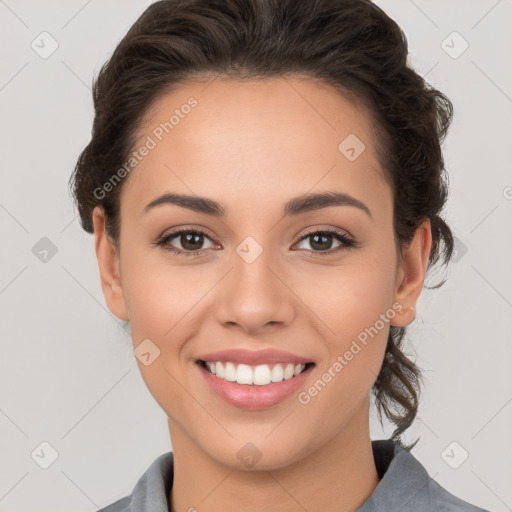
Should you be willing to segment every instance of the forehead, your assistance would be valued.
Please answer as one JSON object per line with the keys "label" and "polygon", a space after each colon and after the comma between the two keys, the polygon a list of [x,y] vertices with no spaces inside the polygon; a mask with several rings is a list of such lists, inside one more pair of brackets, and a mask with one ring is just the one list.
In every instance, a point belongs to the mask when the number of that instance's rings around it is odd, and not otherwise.
{"label": "forehead", "polygon": [[262,205],[283,204],[288,197],[315,191],[335,190],[348,193],[383,208],[389,207],[390,198],[380,165],[374,140],[373,123],[366,109],[323,84],[299,78],[279,78],[256,81],[217,79],[210,82],[185,84],[158,99],[147,112],[139,130],[135,151],[144,145],[151,147],[132,170],[121,194],[121,208],[140,213],[152,199],[165,192],[180,192],[211,197],[225,204],[231,203],[239,215],[243,211],[253,215]]}

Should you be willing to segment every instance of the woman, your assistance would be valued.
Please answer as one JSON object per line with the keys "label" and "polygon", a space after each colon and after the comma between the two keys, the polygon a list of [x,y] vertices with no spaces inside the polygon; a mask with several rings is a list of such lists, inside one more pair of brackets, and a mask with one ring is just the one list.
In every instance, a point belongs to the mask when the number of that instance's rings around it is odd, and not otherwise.
{"label": "woman", "polygon": [[[427,270],[437,262],[448,263],[453,247],[452,232],[441,216],[447,195],[441,146],[452,117],[452,103],[407,66],[407,42],[398,25],[368,0],[165,0],[152,4],[131,27],[97,77],[94,88],[95,117],[91,141],[80,156],[71,183],[84,230],[94,235],[103,292],[110,311],[129,324],[139,369],[149,390],[167,415],[173,451],[160,456],[140,479],[132,494],[106,507],[104,511],[262,511],[323,510],[482,511],[447,492],[430,477],[400,438],[414,420],[418,408],[420,369],[400,350],[406,326],[412,322]],[[369,433],[369,399],[397,426],[390,440],[371,441]]]}

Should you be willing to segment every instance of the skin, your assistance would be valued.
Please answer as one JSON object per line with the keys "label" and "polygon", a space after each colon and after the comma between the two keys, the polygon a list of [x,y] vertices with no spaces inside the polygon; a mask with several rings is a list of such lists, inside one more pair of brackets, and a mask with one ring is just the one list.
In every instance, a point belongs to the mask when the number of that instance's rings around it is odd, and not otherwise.
{"label": "skin", "polygon": [[[307,390],[348,348],[357,335],[398,302],[404,309],[390,321],[394,326],[411,324],[424,279],[432,242],[429,219],[420,224],[411,243],[398,254],[393,235],[392,193],[378,161],[369,113],[326,86],[296,77],[258,81],[215,80],[208,85],[190,82],[159,99],[148,112],[139,133],[141,142],[192,95],[199,103],[130,173],[121,191],[121,221],[119,253],[106,235],[103,211],[98,206],[93,213],[95,245],[104,295],[111,313],[130,322],[134,348],[147,337],[160,349],[160,356],[147,366],[137,359],[141,375],[155,399],[167,414],[175,461],[173,489],[170,496],[171,512],[233,510],[235,506],[248,511],[356,511],[379,484],[369,436],[369,393],[382,365],[389,328],[389,322],[306,406],[298,402],[296,392],[276,406],[260,411],[247,411],[228,404],[210,390],[194,362],[202,353],[236,347],[254,350],[275,348],[303,356],[316,364],[301,390]],[[282,206],[289,199],[307,192],[344,191],[367,205],[373,218],[354,206],[332,206],[281,219]],[[166,191],[208,197],[225,205],[229,213],[223,220],[167,203],[143,215],[144,206]],[[210,232],[197,247],[207,252],[196,259],[173,254],[153,244],[161,234],[183,226]],[[319,247],[303,233],[312,228],[339,229],[351,235],[360,245],[322,256],[322,252],[343,245],[333,237]],[[340,142],[353,132],[367,149],[352,163],[337,149]],[[235,250],[248,235],[261,245],[263,253],[249,265]],[[236,455],[249,441],[261,452],[261,459],[250,469]],[[172,239],[173,246],[183,248],[183,236]]]}

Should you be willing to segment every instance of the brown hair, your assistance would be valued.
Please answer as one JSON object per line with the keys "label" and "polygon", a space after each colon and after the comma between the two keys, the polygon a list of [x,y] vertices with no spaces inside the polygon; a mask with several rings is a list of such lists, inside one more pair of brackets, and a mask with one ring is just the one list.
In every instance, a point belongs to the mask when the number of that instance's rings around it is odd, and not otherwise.
{"label": "brown hair", "polygon": [[[101,198],[96,193],[126,161],[136,141],[137,130],[151,103],[180,84],[210,74],[236,78],[259,79],[297,73],[333,86],[341,93],[364,103],[375,120],[381,164],[394,195],[394,230],[398,250],[409,242],[422,220],[428,218],[431,222],[433,243],[428,266],[428,270],[443,256],[444,265],[449,261],[453,248],[453,237],[450,229],[440,215],[447,198],[447,185],[441,145],[452,119],[453,107],[448,98],[430,86],[407,63],[408,47],[406,38],[399,26],[370,0],[160,0],[149,6],[120,41],[111,57],[103,66],[93,84],[95,114],[91,140],[79,157],[70,182],[82,226],[88,233],[93,233],[92,212],[96,205],[105,210],[108,235],[118,248],[119,226],[119,195],[122,183]],[[400,436],[415,420],[419,401],[421,370],[401,350],[405,328],[391,326],[382,367],[372,389],[382,423],[382,410],[396,426],[392,438],[403,445]]]}

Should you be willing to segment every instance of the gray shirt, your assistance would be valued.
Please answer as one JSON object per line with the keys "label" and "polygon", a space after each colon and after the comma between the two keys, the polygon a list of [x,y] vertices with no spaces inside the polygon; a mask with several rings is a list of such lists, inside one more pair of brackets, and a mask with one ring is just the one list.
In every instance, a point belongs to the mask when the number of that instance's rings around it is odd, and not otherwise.
{"label": "gray shirt", "polygon": [[[372,444],[374,458],[380,481],[374,491],[357,512],[490,512],[470,504],[452,495],[429,476],[425,468],[410,452],[391,440],[374,440]],[[169,497],[173,481],[173,452],[167,452],[158,457],[149,467],[138,481],[131,495],[125,497],[97,512],[169,512],[170,508]]]}

